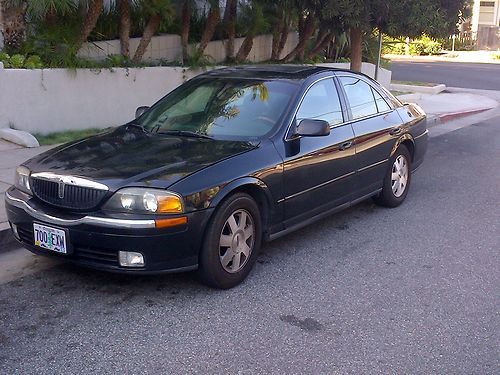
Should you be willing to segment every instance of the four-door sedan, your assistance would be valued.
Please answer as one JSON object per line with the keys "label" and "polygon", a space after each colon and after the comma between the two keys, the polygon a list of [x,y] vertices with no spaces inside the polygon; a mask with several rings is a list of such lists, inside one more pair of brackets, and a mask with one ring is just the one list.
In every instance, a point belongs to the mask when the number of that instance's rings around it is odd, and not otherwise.
{"label": "four-door sedan", "polygon": [[98,135],[57,147],[26,162],[17,169],[15,185],[6,192],[6,209],[14,236],[33,253],[54,256],[97,269],[141,274],[192,270],[197,269],[203,281],[214,288],[231,288],[245,279],[255,262],[262,242],[274,239],[370,197],[383,206],[396,207],[404,201],[410,185],[412,173],[422,162],[427,146],[426,116],[419,106],[401,103],[372,79],[349,71],[310,66],[253,66],[228,68],[205,73],[180,86],[149,108],[139,107],[134,121]]}

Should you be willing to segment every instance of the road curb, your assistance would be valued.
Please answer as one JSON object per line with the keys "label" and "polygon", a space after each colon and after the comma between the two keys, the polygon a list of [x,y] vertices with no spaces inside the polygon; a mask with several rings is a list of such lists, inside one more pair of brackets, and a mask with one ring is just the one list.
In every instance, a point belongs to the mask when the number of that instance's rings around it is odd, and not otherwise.
{"label": "road curb", "polygon": [[1,225],[0,228],[0,254],[6,252],[13,250],[20,247],[19,243],[17,241],[13,235],[10,226]]}
{"label": "road curb", "polygon": [[428,115],[427,120],[427,126],[432,127],[461,118],[481,113],[489,110],[493,108],[481,108],[483,109],[478,109],[467,111],[460,112],[450,113],[435,115]]}

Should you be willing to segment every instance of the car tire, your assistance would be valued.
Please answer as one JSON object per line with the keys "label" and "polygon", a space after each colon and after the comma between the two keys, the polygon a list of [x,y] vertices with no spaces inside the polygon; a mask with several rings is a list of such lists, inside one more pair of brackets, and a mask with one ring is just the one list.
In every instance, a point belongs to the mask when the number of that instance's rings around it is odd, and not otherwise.
{"label": "car tire", "polygon": [[400,205],[405,199],[408,193],[411,181],[411,156],[406,146],[400,145],[392,157],[390,158],[388,170],[384,178],[382,191],[378,195],[374,197],[374,201],[379,205],[392,208]]}
{"label": "car tire", "polygon": [[259,208],[255,201],[249,195],[242,193],[237,193],[224,200],[217,209],[209,223],[200,255],[198,272],[202,282],[211,287],[219,289],[229,289],[241,283],[247,276],[251,270],[258,256],[262,238],[262,223]]}

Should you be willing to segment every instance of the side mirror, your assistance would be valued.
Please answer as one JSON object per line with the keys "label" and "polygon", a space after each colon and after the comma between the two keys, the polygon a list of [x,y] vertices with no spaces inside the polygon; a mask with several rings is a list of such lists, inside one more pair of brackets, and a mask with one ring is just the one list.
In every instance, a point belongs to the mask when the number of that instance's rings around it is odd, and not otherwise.
{"label": "side mirror", "polygon": [[151,107],[147,106],[141,106],[136,109],[135,116],[136,120],[138,118]]}
{"label": "side mirror", "polygon": [[301,120],[296,129],[296,135],[307,137],[311,137],[326,136],[330,134],[330,126],[328,122],[323,120],[305,119]]}

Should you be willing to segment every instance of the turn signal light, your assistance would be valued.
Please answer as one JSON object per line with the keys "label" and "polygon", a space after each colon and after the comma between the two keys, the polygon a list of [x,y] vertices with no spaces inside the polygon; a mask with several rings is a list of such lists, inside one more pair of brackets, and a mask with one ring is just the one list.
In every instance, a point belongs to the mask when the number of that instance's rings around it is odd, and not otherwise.
{"label": "turn signal light", "polygon": [[158,208],[156,212],[161,213],[181,213],[183,212],[183,208],[181,199],[177,196],[173,195],[168,195],[166,196],[159,196],[157,197],[158,201]]}
{"label": "turn signal light", "polygon": [[187,224],[188,220],[189,219],[185,216],[181,217],[161,219],[159,219],[155,220],[155,224],[156,228],[164,228],[178,226]]}

